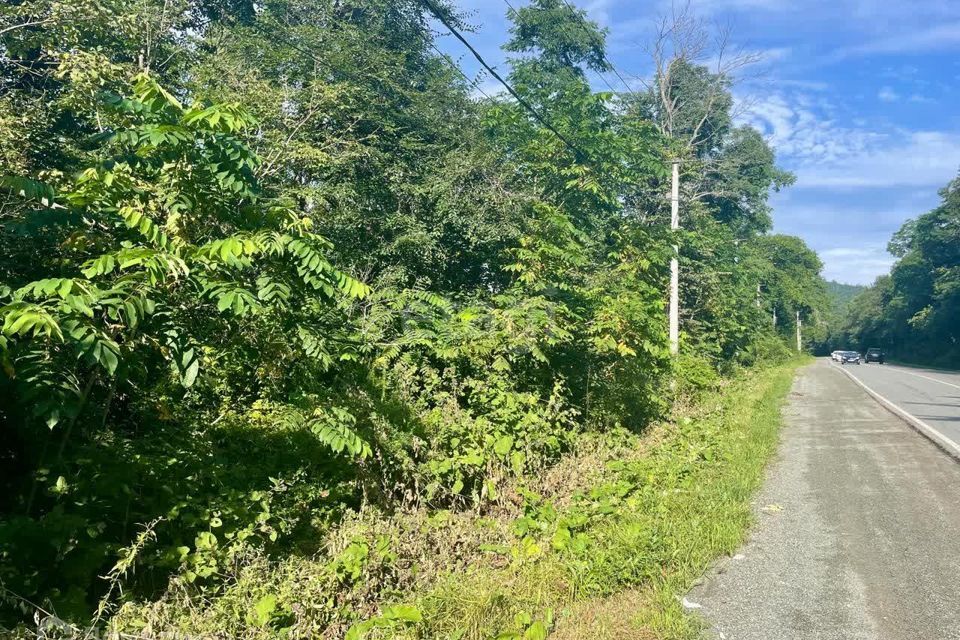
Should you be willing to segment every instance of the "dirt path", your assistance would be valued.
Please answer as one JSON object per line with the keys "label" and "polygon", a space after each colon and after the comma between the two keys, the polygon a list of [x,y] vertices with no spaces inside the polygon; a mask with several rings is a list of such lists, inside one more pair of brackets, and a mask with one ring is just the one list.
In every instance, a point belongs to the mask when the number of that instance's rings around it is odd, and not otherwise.
{"label": "dirt path", "polygon": [[799,372],[785,414],[786,421],[778,458],[771,466],[765,486],[756,502],[757,522],[750,541],[734,557],[723,562],[688,596],[711,626],[713,635],[726,640],[856,640],[860,639],[923,640],[960,639],[960,465],[883,408],[841,372],[820,361]]}

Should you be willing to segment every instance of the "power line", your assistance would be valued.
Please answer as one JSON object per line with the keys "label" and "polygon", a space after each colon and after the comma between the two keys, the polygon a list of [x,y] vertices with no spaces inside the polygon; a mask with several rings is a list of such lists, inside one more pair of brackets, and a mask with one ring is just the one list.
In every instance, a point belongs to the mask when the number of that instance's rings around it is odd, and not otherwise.
{"label": "power line", "polygon": [[[589,27],[586,23],[584,18],[577,7],[567,0],[561,0],[571,11],[576,18],[585,29],[589,29]],[[617,77],[624,86],[628,93],[635,93],[628,83],[623,77],[620,72],[610,59],[606,59],[606,61],[609,65],[611,70]],[[603,76],[598,71],[598,74],[613,91],[613,89]]]}
{"label": "power line", "polygon": [[507,82],[497,72],[453,25],[431,0],[421,0],[430,11],[471,53],[490,75],[503,85],[514,99],[533,116],[535,120],[550,131],[570,149],[578,159],[587,157],[585,153],[582,151],[555,128]]}
{"label": "power line", "polygon": [[471,79],[450,56],[438,48],[435,43],[431,42],[430,45],[433,50],[439,55],[448,61],[451,67],[456,71],[481,94],[489,100],[493,100],[494,99],[479,86],[479,79]]}
{"label": "power line", "polygon": [[[268,32],[261,26],[259,22],[253,22],[250,26],[265,36],[279,39],[296,50],[305,55],[321,66],[323,66],[330,70],[342,72],[342,69],[337,69],[308,50],[292,40],[276,32]],[[488,99],[492,100],[491,96],[485,92],[479,85],[479,81],[466,75],[449,55],[442,52],[433,42],[429,42],[431,48],[439,55],[446,59],[453,69],[457,71],[467,82]]]}
{"label": "power line", "polygon": [[[585,158],[586,154],[564,137],[531,106],[483,60],[479,53],[443,18],[438,13],[435,6],[427,0],[423,0],[431,11],[477,58],[488,72],[496,78],[540,123],[560,139],[575,155],[579,159]],[[280,40],[295,50],[303,54],[320,66],[324,67],[331,71],[341,71],[320,58],[314,53],[290,39],[277,32],[269,32],[258,22],[254,22],[250,25],[262,35]],[[489,100],[494,99],[479,86],[478,80],[472,80],[449,55],[441,51],[432,41],[430,47],[445,59],[468,83]]]}
{"label": "power line", "polygon": [[[567,0],[561,0],[571,11],[580,24],[583,26],[585,31],[589,32],[589,25],[587,25],[584,18],[580,13],[579,9],[572,4]],[[627,90],[627,93],[633,93],[633,91],[617,69],[611,60],[606,59],[606,61],[609,65],[611,70],[617,77]],[[598,74],[613,91],[613,89],[603,76],[598,71]]]}
{"label": "power line", "polygon": [[611,62],[611,68],[613,72],[624,85],[627,89],[627,92],[631,94],[635,93],[635,90],[631,88],[629,84],[623,77],[616,67]]}
{"label": "power line", "polygon": [[[612,93],[619,93],[601,72],[594,70],[596,74],[610,90]],[[515,13],[519,12],[518,11],[509,0],[503,0],[509,9]],[[577,19],[582,21],[582,17],[578,14],[576,9],[568,3],[564,3],[571,9]],[[614,69],[613,64],[607,61],[611,68]],[[629,86],[625,84],[626,85],[629,92]]]}
{"label": "power line", "polygon": [[330,71],[343,73],[348,76],[349,74],[325,61],[312,52],[291,39],[282,35],[279,29],[273,32],[268,31],[261,25],[259,21],[255,21],[248,25],[265,37],[273,39],[279,39],[290,47],[306,56],[318,65],[324,67]]}
{"label": "power line", "polygon": [[[273,32],[267,30],[258,22],[252,22],[251,26],[262,35],[271,38],[280,40],[295,50],[301,53],[318,65],[335,74],[341,73],[351,80],[357,82],[360,78],[347,72],[343,69],[335,66],[322,59],[313,52],[289,38],[279,33],[279,29]],[[490,101],[494,99],[479,86],[479,80],[469,78],[449,56],[438,49],[434,43],[430,41],[431,48],[438,54],[445,58],[452,67],[475,89]],[[409,94],[398,86],[392,85],[395,90],[409,98]],[[373,79],[380,79],[375,76],[369,76]]]}
{"label": "power line", "polygon": [[[528,111],[538,122],[553,134],[574,154],[578,161],[585,162],[592,171],[593,167],[588,159],[588,155],[562,134],[551,124],[531,105],[517,93],[515,89],[500,76],[493,67],[488,64],[479,53],[447,19],[437,8],[431,0],[421,0],[431,12],[474,56],[487,71],[493,77],[506,88],[522,107]],[[320,58],[316,54],[279,33],[267,31],[259,22],[255,22],[250,25],[266,37],[278,39],[306,56],[317,64],[335,72],[343,70],[336,68]],[[490,101],[494,99],[480,87],[478,80],[471,80],[448,54],[441,51],[432,41],[429,45],[439,54],[450,63],[452,67],[478,91]]]}
{"label": "power line", "polygon": [[[605,58],[605,62],[609,65],[611,72],[615,75],[626,90],[626,93],[631,94],[635,93],[629,82],[624,78],[623,74],[609,58]],[[590,29],[577,7],[567,0],[561,0],[571,11],[574,16],[585,30]],[[599,71],[595,71],[597,75],[610,90],[615,93],[621,93],[614,88],[603,74]],[[515,12],[518,12],[509,0],[504,0],[508,7]],[[634,75],[628,73],[626,75]]]}

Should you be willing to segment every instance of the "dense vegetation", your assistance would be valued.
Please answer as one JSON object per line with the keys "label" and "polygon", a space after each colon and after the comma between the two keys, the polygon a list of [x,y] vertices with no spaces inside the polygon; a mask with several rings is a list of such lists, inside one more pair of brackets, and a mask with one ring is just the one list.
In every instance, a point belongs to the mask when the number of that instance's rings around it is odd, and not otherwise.
{"label": "dense vegetation", "polygon": [[830,280],[825,283],[828,302],[824,316],[821,320],[820,326],[811,339],[812,350],[816,355],[825,356],[836,350],[843,350],[851,348],[841,330],[851,306],[858,295],[869,288],[863,285],[852,285]]}
{"label": "dense vegetation", "polygon": [[938,207],[905,223],[889,242],[888,249],[897,259],[889,275],[880,276],[871,287],[854,298],[835,330],[831,332],[831,342],[838,344],[848,344],[855,348],[881,347],[893,358],[913,363],[960,367],[960,177],[940,191],[941,202]]}
{"label": "dense vegetation", "polygon": [[830,301],[830,309],[831,313],[842,316],[846,312],[854,298],[865,290],[867,287],[863,285],[854,285],[842,283],[836,281],[828,280],[826,283],[827,294]]}
{"label": "dense vegetation", "polygon": [[[771,235],[767,194],[791,182],[758,132],[733,124],[730,80],[679,54],[661,67],[650,91],[620,95],[594,91],[586,74],[606,71],[605,33],[560,0],[539,0],[512,12],[510,82],[522,99],[481,97],[435,45],[430,4],[411,0],[201,0],[22,0],[0,6],[0,429],[2,624],[30,620],[36,607],[85,624],[95,617],[138,629],[151,620],[188,624],[170,607],[212,611],[213,629],[235,637],[250,629],[351,636],[418,623],[422,610],[402,603],[412,587],[473,565],[480,550],[509,563],[537,557],[542,547],[586,554],[603,540],[584,533],[593,513],[561,518],[530,488],[592,443],[629,442],[676,402],[745,365],[785,358],[797,314],[812,327],[827,302],[818,258],[796,238]],[[663,314],[672,242],[681,246],[682,354],[670,359]],[[682,233],[668,232],[669,160],[682,157]],[[605,514],[632,490],[616,483],[599,508]],[[535,635],[550,622],[519,612],[515,623]],[[468,18],[446,4],[437,8],[454,28],[465,29]],[[489,548],[485,531],[508,532],[513,546]],[[309,588],[309,603],[276,582]],[[717,453],[704,444],[692,460]]]}

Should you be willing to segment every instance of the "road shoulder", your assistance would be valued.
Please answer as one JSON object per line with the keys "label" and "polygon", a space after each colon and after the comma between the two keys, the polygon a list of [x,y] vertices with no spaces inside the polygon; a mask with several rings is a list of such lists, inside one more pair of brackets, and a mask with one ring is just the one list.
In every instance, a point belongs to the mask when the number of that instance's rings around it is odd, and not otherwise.
{"label": "road shoulder", "polygon": [[[847,376],[883,407],[899,418],[933,443],[946,454],[960,461],[960,445],[937,429],[918,418],[878,392],[859,378],[847,368],[831,365]],[[951,385],[953,384],[935,380],[937,382]]]}
{"label": "road shoulder", "polygon": [[960,571],[960,502],[955,498],[960,482],[960,466],[876,403],[851,380],[822,361],[800,370],[789,398],[778,457],[768,470],[767,481],[754,503],[755,526],[750,541],[725,563],[719,564],[687,598],[699,608],[714,637],[741,640],[871,639],[960,638],[960,588],[955,577]]}

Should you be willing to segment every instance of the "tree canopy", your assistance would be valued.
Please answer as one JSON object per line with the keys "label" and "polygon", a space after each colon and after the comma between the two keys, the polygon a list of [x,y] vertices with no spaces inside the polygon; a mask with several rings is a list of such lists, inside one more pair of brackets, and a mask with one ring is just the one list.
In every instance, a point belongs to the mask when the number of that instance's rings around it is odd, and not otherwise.
{"label": "tree canopy", "polygon": [[839,322],[832,342],[847,343],[857,348],[879,347],[887,351],[890,357],[912,362],[960,367],[960,235],[960,178],[956,178],[940,191],[941,202],[938,207],[905,223],[892,237],[888,249],[897,259],[889,275],[880,277],[872,286],[851,301],[844,317]]}

